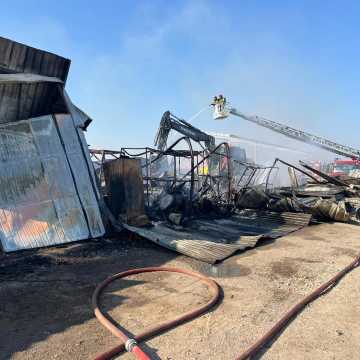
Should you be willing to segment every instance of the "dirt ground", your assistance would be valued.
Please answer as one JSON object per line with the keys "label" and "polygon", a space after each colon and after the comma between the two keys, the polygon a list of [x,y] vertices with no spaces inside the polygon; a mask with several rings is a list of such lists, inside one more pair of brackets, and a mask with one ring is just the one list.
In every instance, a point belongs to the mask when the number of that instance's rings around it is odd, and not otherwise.
{"label": "dirt ground", "polygon": [[[163,265],[195,269],[216,279],[223,289],[224,296],[221,303],[210,312],[197,319],[155,338],[143,345],[153,359],[173,360],[177,359],[220,360],[234,359],[263,333],[291,306],[350,262],[360,251],[360,227],[338,223],[312,226],[271,242],[265,242],[255,249],[239,253],[217,266],[212,266],[181,256],[141,239],[129,240],[127,236],[104,240],[94,240],[55,248],[0,255],[0,359],[42,359],[89,359],[117,344],[117,340],[95,320],[90,303],[95,285],[111,274],[131,268]],[[349,274],[331,291],[306,308],[258,358],[267,359],[360,359],[360,267]],[[207,289],[197,281],[181,276],[161,273],[138,276],[116,282],[103,297],[103,306],[115,320],[134,334],[147,326],[178,314],[206,301],[208,294]],[[125,360],[134,358],[130,353],[118,357]]]}

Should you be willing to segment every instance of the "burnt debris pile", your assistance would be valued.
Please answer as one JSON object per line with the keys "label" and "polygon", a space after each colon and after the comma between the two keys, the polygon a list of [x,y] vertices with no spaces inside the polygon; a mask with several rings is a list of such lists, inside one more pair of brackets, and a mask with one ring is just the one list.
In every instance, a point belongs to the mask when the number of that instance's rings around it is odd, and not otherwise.
{"label": "burnt debris pile", "polygon": [[[244,189],[250,189],[256,186],[266,186],[266,181],[270,178],[272,167],[263,167],[247,162],[245,156],[243,158],[236,156],[237,152],[226,142],[216,143],[215,138],[196,128],[185,121],[174,116],[169,112],[165,112],[161,120],[160,127],[155,140],[156,148],[123,148],[118,151],[102,150],[90,150],[96,170],[104,199],[118,221],[132,225],[149,225],[149,221],[145,221],[145,216],[151,221],[166,221],[168,225],[183,226],[189,225],[193,219],[211,219],[228,217],[235,213],[236,208]],[[181,135],[171,145],[167,145],[169,134],[172,129]]]}
{"label": "burnt debris pile", "polygon": [[336,221],[356,224],[360,223],[360,186],[359,178],[346,175],[342,176],[332,176],[310,165],[300,161],[300,168],[276,158],[274,165],[274,169],[278,164],[282,164],[288,167],[291,186],[271,189],[264,187],[256,187],[244,188],[238,196],[237,203],[237,207],[241,209],[249,208],[254,209],[267,209],[271,211],[280,212],[286,211],[290,212],[311,214],[315,220],[322,221]]}

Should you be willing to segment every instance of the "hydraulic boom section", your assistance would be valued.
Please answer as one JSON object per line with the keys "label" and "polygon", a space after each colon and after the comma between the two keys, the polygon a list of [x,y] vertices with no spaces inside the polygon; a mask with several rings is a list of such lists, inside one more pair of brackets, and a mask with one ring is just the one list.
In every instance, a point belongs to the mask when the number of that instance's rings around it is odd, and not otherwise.
{"label": "hydraulic boom section", "polygon": [[159,128],[154,141],[155,145],[158,149],[162,151],[166,149],[167,145],[167,141],[170,131],[174,130],[191,139],[197,142],[204,142],[206,148],[210,151],[215,147],[215,138],[198,129],[189,123],[182,119],[178,118],[172,114],[167,110],[163,115],[160,124]]}
{"label": "hydraulic boom section", "polygon": [[339,155],[355,159],[360,159],[360,150],[347,146],[339,144],[327,139],[308,133],[274,121],[269,120],[265,118],[254,115],[247,115],[239,111],[235,108],[230,107],[227,105],[226,98],[221,95],[215,97],[211,105],[214,107],[214,119],[218,120],[226,118],[231,114],[276,132],[297,140],[314,145]]}

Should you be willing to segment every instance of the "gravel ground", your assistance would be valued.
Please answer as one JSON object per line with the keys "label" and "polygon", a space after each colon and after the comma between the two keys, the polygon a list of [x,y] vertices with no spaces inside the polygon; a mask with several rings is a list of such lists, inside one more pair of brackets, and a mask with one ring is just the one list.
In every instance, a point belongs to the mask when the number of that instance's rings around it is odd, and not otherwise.
{"label": "gravel ground", "polygon": [[[360,252],[360,231],[358,227],[339,223],[312,226],[274,241],[264,242],[259,247],[236,255],[216,266],[211,266],[174,253],[141,239],[129,238],[124,235],[111,239],[94,240],[60,247],[10,254],[0,254],[0,359],[67,359],[89,359],[117,344],[117,340],[94,320],[90,302],[95,285],[110,274],[137,267],[165,265],[195,269],[216,279],[223,289],[224,296],[221,303],[205,315],[153,339],[142,346],[154,359],[173,360],[178,359],[221,360],[234,359],[269,328],[287,309],[346,265]],[[360,268],[349,274],[331,291],[306,308],[258,358],[267,359],[359,359],[360,349]],[[131,332],[136,333],[161,319],[170,318],[205,301],[209,295],[205,286],[194,280],[183,276],[162,273],[135,276],[126,280],[116,281],[105,295],[102,303],[113,319]],[[121,359],[134,359],[130,354],[124,354]]]}

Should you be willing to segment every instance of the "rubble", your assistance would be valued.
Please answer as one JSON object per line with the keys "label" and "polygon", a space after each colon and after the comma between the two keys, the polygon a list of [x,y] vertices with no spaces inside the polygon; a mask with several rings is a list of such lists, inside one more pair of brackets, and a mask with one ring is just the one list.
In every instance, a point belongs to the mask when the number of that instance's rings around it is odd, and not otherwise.
{"label": "rubble", "polygon": [[[275,164],[279,161],[293,170],[289,172],[290,180],[292,186],[283,188],[269,189],[265,187],[249,187],[242,190],[239,194],[236,204],[239,209],[265,209],[278,212],[286,211],[299,213],[301,212],[313,215],[314,219],[321,221],[333,221],[346,222],[356,224],[360,223],[360,189],[355,178],[354,184],[349,177],[346,183],[340,179],[332,177],[300,161],[300,165],[313,173],[323,179],[322,181],[298,167],[276,158]],[[299,181],[297,180],[295,170],[306,176],[309,180],[304,184],[299,186]]]}
{"label": "rubble", "polygon": [[[266,207],[271,198],[263,189],[273,167],[264,167],[233,159],[227,142],[216,144],[214,138],[167,111],[162,118],[155,142],[159,148],[123,148],[119,151],[99,150],[90,150],[99,167],[97,172],[100,177],[99,181],[102,185],[101,191],[114,215],[121,221],[124,228],[160,245],[203,261],[211,263],[222,260],[238,250],[255,246],[260,239],[278,237],[307,225],[311,218],[311,214],[292,214],[285,208],[279,214]],[[141,215],[146,214],[152,223],[135,224],[126,214],[134,209],[138,203],[136,214]],[[168,147],[167,141],[170,130],[174,130],[183,135]],[[126,163],[133,161],[138,169],[129,176],[125,170]],[[261,209],[266,211],[239,211],[238,208]],[[107,168],[120,169],[120,163],[124,167],[120,170],[108,172]],[[143,195],[144,201],[138,201]],[[119,218],[119,212],[124,215]]]}

